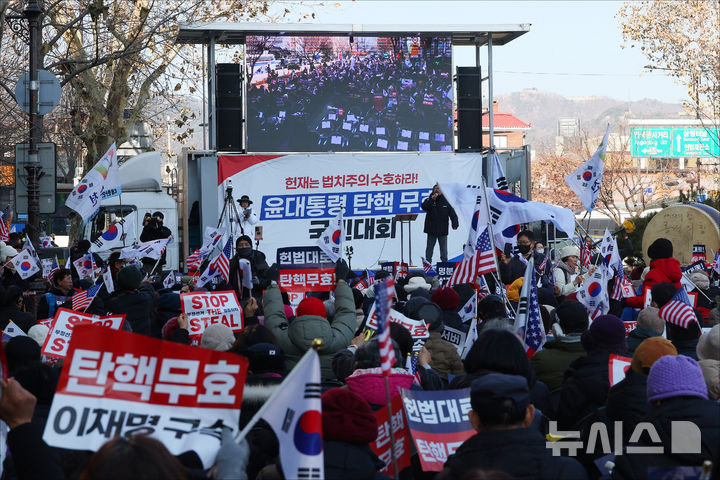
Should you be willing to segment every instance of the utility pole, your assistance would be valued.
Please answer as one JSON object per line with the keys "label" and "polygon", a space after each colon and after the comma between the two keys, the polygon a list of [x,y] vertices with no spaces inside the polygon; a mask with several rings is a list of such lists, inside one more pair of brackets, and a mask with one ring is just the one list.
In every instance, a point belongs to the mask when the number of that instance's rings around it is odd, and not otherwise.
{"label": "utility pole", "polygon": [[30,80],[29,93],[29,146],[28,155],[29,165],[25,167],[28,174],[28,182],[27,186],[28,194],[28,235],[34,245],[39,245],[40,216],[39,199],[39,180],[42,175],[41,167],[38,157],[38,145],[41,140],[41,127],[42,117],[38,113],[38,96],[39,92],[38,69],[38,63],[40,32],[40,17],[42,12],[36,0],[29,0],[26,8],[23,12],[28,23],[29,65],[29,76]]}

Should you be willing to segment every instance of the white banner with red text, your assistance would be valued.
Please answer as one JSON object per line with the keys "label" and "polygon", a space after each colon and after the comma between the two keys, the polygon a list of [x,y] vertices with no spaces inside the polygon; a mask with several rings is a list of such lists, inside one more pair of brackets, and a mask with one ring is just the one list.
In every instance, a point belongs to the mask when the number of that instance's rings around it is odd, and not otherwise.
{"label": "white banner with red text", "polygon": [[182,310],[188,317],[188,326],[189,336],[193,344],[199,344],[202,335],[207,327],[216,323],[221,323],[227,326],[234,332],[240,331],[243,327],[243,312],[234,291],[220,291],[216,292],[194,292],[184,293],[180,295]]}
{"label": "white banner with red text", "polygon": [[103,326],[116,330],[121,329],[125,319],[125,315],[119,315],[99,316],[75,311],[59,307],[49,327],[49,332],[43,345],[41,353],[45,355],[62,358],[66,356],[69,344],[73,335],[74,328],[78,325],[85,324],[90,324]]}
{"label": "white banner with red text", "polygon": [[[230,179],[235,187],[233,193],[236,200],[247,194],[253,202],[253,211],[258,216],[264,239],[261,248],[268,258],[275,258],[277,249],[290,245],[313,245],[342,206],[345,229],[344,247],[353,246],[352,264],[356,268],[377,268],[379,261],[401,260],[401,240],[400,223],[393,220],[396,215],[419,214],[410,227],[410,235],[406,225],[404,235],[406,260],[409,241],[414,248],[410,264],[421,265],[420,255],[424,255],[426,236],[423,232],[424,214],[420,206],[436,182],[459,182],[470,185],[480,185],[482,178],[482,155],[474,153],[423,152],[419,153],[354,153],[267,155],[223,155],[218,157],[218,204],[221,210],[224,202],[226,181]],[[462,228],[453,231],[448,224],[448,255],[454,257],[461,254],[468,233]],[[439,248],[436,244],[433,259],[439,259]]]}
{"label": "white banner with red text", "polygon": [[126,437],[139,433],[158,438],[174,456],[189,451],[195,451],[206,469],[213,464],[220,445],[222,428],[228,428],[233,432],[237,431],[248,361],[242,356],[160,340],[137,334],[90,325],[78,325],[75,330],[50,410],[43,436],[48,445],[74,450],[98,450],[102,445],[116,436]]}

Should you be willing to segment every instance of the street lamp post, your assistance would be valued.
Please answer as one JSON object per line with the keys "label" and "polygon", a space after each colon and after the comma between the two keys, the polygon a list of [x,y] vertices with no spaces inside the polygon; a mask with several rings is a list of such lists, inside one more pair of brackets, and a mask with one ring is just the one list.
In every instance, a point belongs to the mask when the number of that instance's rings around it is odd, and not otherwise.
{"label": "street lamp post", "polygon": [[40,33],[40,17],[42,12],[36,0],[29,0],[26,8],[23,12],[28,22],[29,66],[29,102],[29,133],[28,166],[25,167],[28,174],[27,180],[28,202],[28,235],[34,245],[38,245],[40,224],[39,191],[39,180],[42,175],[41,166],[38,160],[38,145],[41,140],[41,126],[42,118],[38,113],[38,95],[39,91],[38,70],[38,61]]}

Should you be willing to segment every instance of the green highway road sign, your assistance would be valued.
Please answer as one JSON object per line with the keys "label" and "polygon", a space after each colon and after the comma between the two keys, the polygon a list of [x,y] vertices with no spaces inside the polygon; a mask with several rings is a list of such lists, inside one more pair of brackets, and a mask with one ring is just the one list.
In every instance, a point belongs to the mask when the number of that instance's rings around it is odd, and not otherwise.
{"label": "green highway road sign", "polygon": [[672,141],[672,128],[658,127],[634,128],[632,135],[631,157],[668,157],[671,155]]}
{"label": "green highway road sign", "polygon": [[679,128],[673,129],[673,157],[689,157],[704,158],[720,156],[720,148],[718,145],[718,129],[714,129],[698,127],[692,128]]}
{"label": "green highway road sign", "polygon": [[701,158],[720,157],[720,147],[718,143],[718,128],[696,127],[637,127],[633,130],[631,140],[631,156],[638,158]]}

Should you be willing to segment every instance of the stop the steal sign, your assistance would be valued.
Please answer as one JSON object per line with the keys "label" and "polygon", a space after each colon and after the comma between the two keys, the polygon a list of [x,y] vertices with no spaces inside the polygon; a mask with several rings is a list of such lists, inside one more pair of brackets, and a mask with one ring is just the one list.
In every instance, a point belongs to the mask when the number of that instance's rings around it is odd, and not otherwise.
{"label": "stop the steal sign", "polygon": [[199,342],[200,338],[207,327],[216,323],[222,323],[235,332],[243,329],[243,313],[234,291],[222,291],[218,292],[195,292],[185,293],[180,295],[182,310],[188,317],[188,328],[190,338],[195,342]]}

